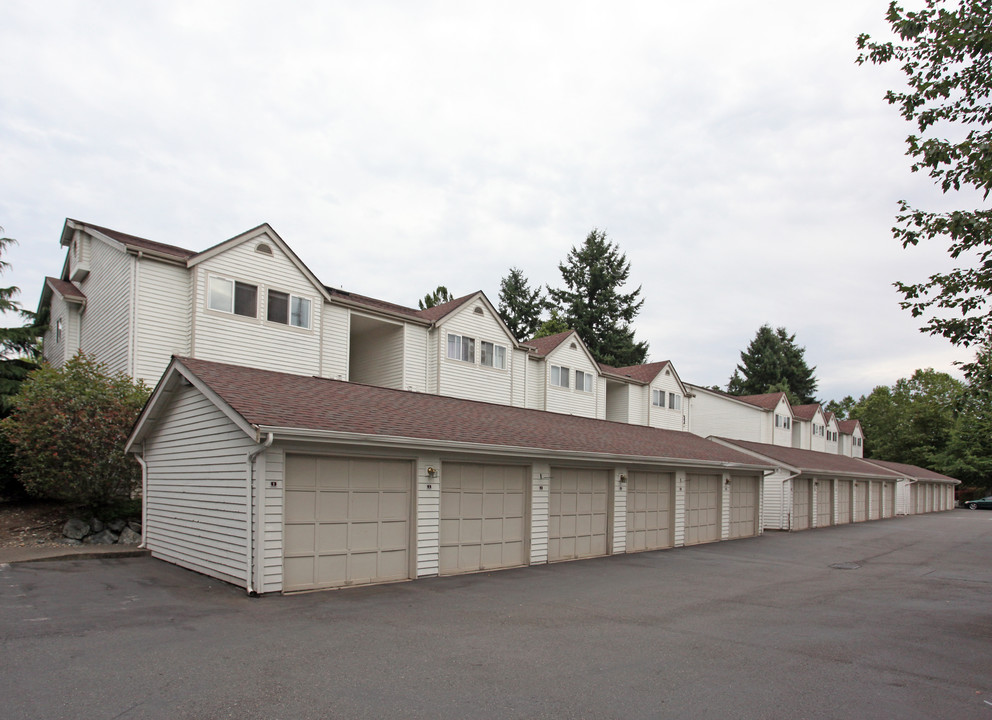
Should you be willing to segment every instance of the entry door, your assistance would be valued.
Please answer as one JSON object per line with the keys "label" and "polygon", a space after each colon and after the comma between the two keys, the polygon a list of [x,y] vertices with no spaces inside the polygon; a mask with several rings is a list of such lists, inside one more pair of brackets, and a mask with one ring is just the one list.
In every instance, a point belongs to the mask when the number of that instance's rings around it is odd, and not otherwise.
{"label": "entry door", "polygon": [[286,456],[286,477],[284,523],[284,589],[288,591],[332,587],[406,579],[410,577],[410,529],[413,465],[407,461],[323,457],[291,454]]}
{"label": "entry door", "polygon": [[610,497],[610,483],[609,472],[604,470],[565,468],[552,468],[549,499],[549,526],[548,547],[549,561],[567,560],[604,555],[608,552],[607,532]]}
{"label": "entry door", "polygon": [[525,507],[527,470],[523,467],[513,466],[446,463],[442,466],[440,520],[440,573],[450,574],[525,565],[526,535]]}
{"label": "entry door", "polygon": [[630,472],[627,493],[627,534],[626,551],[631,552],[669,548],[673,546],[672,508],[673,502],[673,475],[666,473]]}
{"label": "entry door", "polygon": [[685,545],[691,545],[716,541],[720,539],[720,515],[721,475],[688,474],[686,479],[685,500]]}

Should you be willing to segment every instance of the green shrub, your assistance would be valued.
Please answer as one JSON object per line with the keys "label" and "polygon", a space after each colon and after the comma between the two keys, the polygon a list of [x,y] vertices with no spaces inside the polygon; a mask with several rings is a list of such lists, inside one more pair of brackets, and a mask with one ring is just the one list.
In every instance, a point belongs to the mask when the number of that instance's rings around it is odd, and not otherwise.
{"label": "green shrub", "polygon": [[110,374],[103,365],[79,354],[58,370],[46,365],[30,375],[14,398],[14,409],[9,417],[0,422],[0,429],[13,446],[21,483],[31,495],[85,504],[91,507],[105,506],[130,499],[140,486],[140,468],[134,459],[124,453],[124,445],[131,428],[148,396],[149,390],[142,382],[136,384],[124,373]]}

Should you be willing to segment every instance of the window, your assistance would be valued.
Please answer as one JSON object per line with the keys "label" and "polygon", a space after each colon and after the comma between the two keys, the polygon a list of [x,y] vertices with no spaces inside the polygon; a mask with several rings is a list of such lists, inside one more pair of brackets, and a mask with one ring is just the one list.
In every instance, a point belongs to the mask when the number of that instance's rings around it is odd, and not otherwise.
{"label": "window", "polygon": [[593,386],[593,377],[591,374],[576,370],[575,373],[575,389],[584,392],[592,392]]}
{"label": "window", "polygon": [[569,368],[566,367],[551,365],[551,385],[565,388],[569,388]]}
{"label": "window", "polygon": [[791,418],[784,416],[783,419],[783,425],[785,429],[790,429],[791,427]]}
{"label": "window", "polygon": [[779,414],[775,414],[775,427],[779,429],[782,425],[782,418]]}
{"label": "window", "polygon": [[673,393],[669,393],[669,408],[675,410],[681,409],[681,395]]}
{"label": "window", "polygon": [[658,407],[665,408],[665,391],[656,389],[652,391],[652,405]]}
{"label": "window", "polygon": [[61,342],[63,335],[63,322],[62,318],[59,318],[56,323],[56,342]]}
{"label": "window", "polygon": [[480,356],[481,365],[498,369],[506,369],[506,347],[489,342],[483,341],[480,344],[481,358]]}
{"label": "window", "polygon": [[208,308],[215,310],[250,317],[257,317],[257,286],[215,277],[210,277],[208,283]]}
{"label": "window", "polygon": [[474,353],[475,339],[452,334],[448,334],[447,358],[473,363],[475,362]]}
{"label": "window", "polygon": [[310,300],[274,290],[269,290],[267,304],[267,320],[302,328],[310,328]]}

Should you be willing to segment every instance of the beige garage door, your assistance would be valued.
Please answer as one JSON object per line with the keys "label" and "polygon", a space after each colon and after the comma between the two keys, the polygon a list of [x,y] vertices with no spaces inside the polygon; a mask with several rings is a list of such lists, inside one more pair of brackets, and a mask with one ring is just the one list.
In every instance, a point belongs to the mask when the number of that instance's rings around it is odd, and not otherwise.
{"label": "beige garage door", "polygon": [[792,523],[791,530],[804,530],[810,527],[811,502],[810,493],[810,480],[806,479],[793,479],[793,486]]}
{"label": "beige garage door", "polygon": [[895,484],[892,482],[885,482],[883,485],[883,517],[888,518],[894,517],[895,497]]}
{"label": "beige garage door", "polygon": [[525,507],[527,470],[523,467],[509,466],[444,463],[442,467],[440,509],[440,573],[450,574],[525,565],[526,536]]}
{"label": "beige garage door", "polygon": [[720,540],[720,517],[721,475],[688,474],[686,479],[685,500],[685,545],[692,545]]}
{"label": "beige garage door", "polygon": [[730,485],[729,510],[730,515],[729,524],[729,538],[733,539],[738,538],[751,537],[757,535],[758,481],[756,477],[740,476],[732,476]]}
{"label": "beige garage door", "polygon": [[817,518],[817,527],[826,527],[831,525],[833,521],[833,493],[832,480],[819,479],[817,482],[816,498],[817,504],[816,512]]}
{"label": "beige garage door", "polygon": [[873,520],[881,519],[882,486],[880,482],[873,482],[870,483],[870,506],[869,517]]}
{"label": "beige garage door", "polygon": [[627,493],[627,529],[626,552],[633,552],[669,548],[673,546],[672,508],[673,504],[673,475],[666,473],[630,472]]}
{"label": "beige garage door", "polygon": [[852,485],[850,480],[838,480],[836,500],[837,504],[837,524],[847,524],[852,522],[851,503],[852,499],[851,495],[852,491]]}
{"label": "beige garage door", "polygon": [[288,591],[397,580],[410,578],[410,535],[412,462],[322,457],[290,454],[286,458],[286,483],[284,521],[284,589]]}
{"label": "beige garage door", "polygon": [[857,481],[854,487],[854,521],[859,522],[867,520],[867,509],[868,501],[869,483],[865,481]]}
{"label": "beige garage door", "polygon": [[548,549],[549,561],[565,560],[604,555],[608,552],[607,534],[610,487],[609,471],[565,468],[552,468],[549,501],[549,524]]}

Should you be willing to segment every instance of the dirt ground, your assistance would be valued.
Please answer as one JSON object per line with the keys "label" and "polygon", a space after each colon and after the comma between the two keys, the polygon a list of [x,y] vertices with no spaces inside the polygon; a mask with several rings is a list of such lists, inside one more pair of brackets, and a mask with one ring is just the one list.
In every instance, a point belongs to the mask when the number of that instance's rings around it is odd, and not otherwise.
{"label": "dirt ground", "polygon": [[61,529],[67,519],[73,515],[74,508],[65,504],[42,501],[29,501],[19,502],[0,501],[0,548],[44,546],[65,546],[69,544],[62,536]]}

